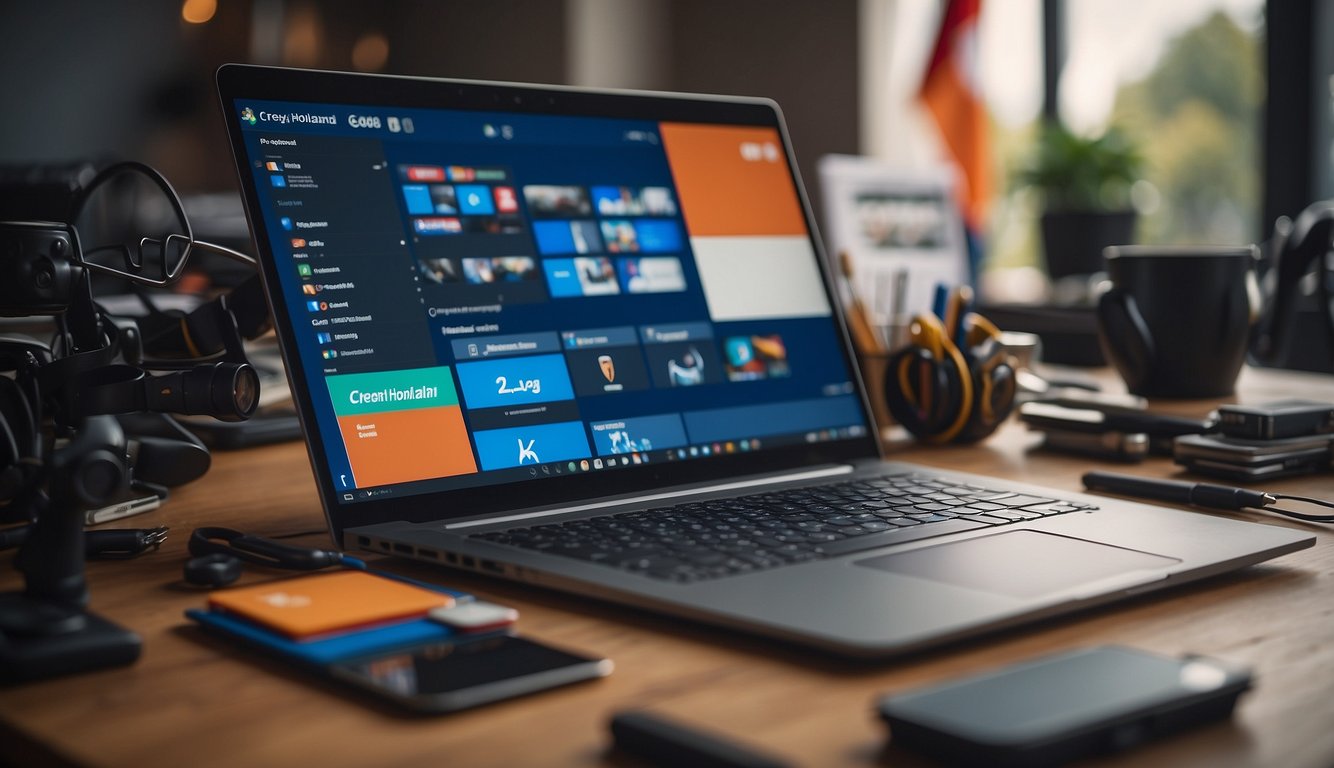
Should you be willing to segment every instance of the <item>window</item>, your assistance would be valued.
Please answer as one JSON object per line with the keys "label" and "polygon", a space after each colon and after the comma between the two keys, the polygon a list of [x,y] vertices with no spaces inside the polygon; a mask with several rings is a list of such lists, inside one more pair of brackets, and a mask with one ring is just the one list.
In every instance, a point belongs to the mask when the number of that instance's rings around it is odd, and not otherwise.
{"label": "window", "polygon": [[[1146,0],[1083,0],[1063,5],[1066,59],[1059,78],[1058,116],[1076,133],[1096,136],[1114,125],[1137,143],[1145,160],[1144,181],[1132,191],[1139,217],[1138,241],[1158,244],[1245,243],[1259,241],[1266,229],[1261,219],[1261,114],[1265,93],[1263,62],[1264,17],[1262,0],[1182,0],[1168,4]],[[1042,3],[1031,1],[987,4],[978,30],[983,92],[991,112],[998,181],[986,265],[991,268],[1037,265],[1040,248],[1035,223],[1040,213],[1040,200],[1007,182],[1009,175],[1029,157],[1042,116],[1041,47]]]}

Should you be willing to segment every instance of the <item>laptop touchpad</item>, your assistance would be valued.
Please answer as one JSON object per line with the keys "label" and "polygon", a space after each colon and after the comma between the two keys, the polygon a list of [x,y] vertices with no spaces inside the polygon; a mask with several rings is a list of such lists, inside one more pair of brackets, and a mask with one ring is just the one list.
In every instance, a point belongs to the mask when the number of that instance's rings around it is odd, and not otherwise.
{"label": "laptop touchpad", "polygon": [[1020,530],[856,561],[857,565],[1020,598],[1032,598],[1093,582],[1122,573],[1162,568],[1181,562],[1176,559],[1054,534]]}

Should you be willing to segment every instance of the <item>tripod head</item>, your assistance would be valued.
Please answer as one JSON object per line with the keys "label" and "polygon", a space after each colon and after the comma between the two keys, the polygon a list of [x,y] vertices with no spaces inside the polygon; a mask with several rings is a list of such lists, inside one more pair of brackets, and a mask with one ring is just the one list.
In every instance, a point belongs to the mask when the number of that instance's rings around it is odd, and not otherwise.
{"label": "tripod head", "polygon": [[[164,178],[143,164],[122,163],[97,174],[76,203],[72,222],[97,186],[126,174],[142,174],[166,194],[181,226],[177,232],[142,237],[133,243],[84,249],[73,223],[24,221],[0,222],[0,317],[51,317],[56,329],[51,342],[16,336],[0,336],[0,518],[32,522],[15,563],[26,579],[23,593],[0,594],[0,680],[26,679],[133,661],[139,653],[138,637],[85,611],[83,514],[113,501],[131,485],[154,489],[195,479],[208,469],[208,450],[170,418],[171,414],[202,414],[228,421],[243,421],[256,411],[260,379],[247,360],[241,339],[267,331],[268,317],[256,276],[238,292],[214,298],[189,313],[160,312],[141,290],[175,283],[195,249],[217,252],[253,264],[247,255],[195,240],[178,197]],[[92,276],[108,276],[128,284],[148,310],[142,318],[109,314],[94,298]]]}

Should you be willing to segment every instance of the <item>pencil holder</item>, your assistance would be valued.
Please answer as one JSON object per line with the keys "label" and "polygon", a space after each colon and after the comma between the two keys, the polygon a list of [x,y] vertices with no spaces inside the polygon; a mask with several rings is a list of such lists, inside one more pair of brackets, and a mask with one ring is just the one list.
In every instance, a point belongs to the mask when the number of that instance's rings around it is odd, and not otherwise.
{"label": "pencil holder", "polygon": [[982,316],[970,312],[964,319],[963,345],[958,345],[949,337],[939,319],[932,315],[917,315],[910,328],[911,344],[888,357],[884,379],[884,399],[893,417],[919,439],[933,443],[971,443],[987,437],[1007,418],[1013,408],[1015,393],[1015,362],[1001,343],[999,330]]}

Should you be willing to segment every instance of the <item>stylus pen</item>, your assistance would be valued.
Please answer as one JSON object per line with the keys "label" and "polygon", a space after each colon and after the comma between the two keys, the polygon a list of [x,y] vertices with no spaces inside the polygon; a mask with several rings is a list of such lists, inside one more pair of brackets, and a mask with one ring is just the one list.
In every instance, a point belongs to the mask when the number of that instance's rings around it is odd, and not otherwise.
{"label": "stylus pen", "polygon": [[934,313],[944,324],[946,314],[950,291],[949,287],[944,283],[937,283],[935,289],[932,307]]}
{"label": "stylus pen", "polygon": [[755,752],[713,735],[699,731],[642,711],[619,712],[612,718],[610,726],[616,748],[641,759],[651,765],[669,768],[787,768],[788,763],[780,759]]}
{"label": "stylus pen", "polygon": [[1083,475],[1083,483],[1088,490],[1101,491],[1136,497],[1225,510],[1238,510],[1250,507],[1265,507],[1276,502],[1276,498],[1269,494],[1244,488],[1162,479],[1154,479],[1122,474],[1094,471]]}

